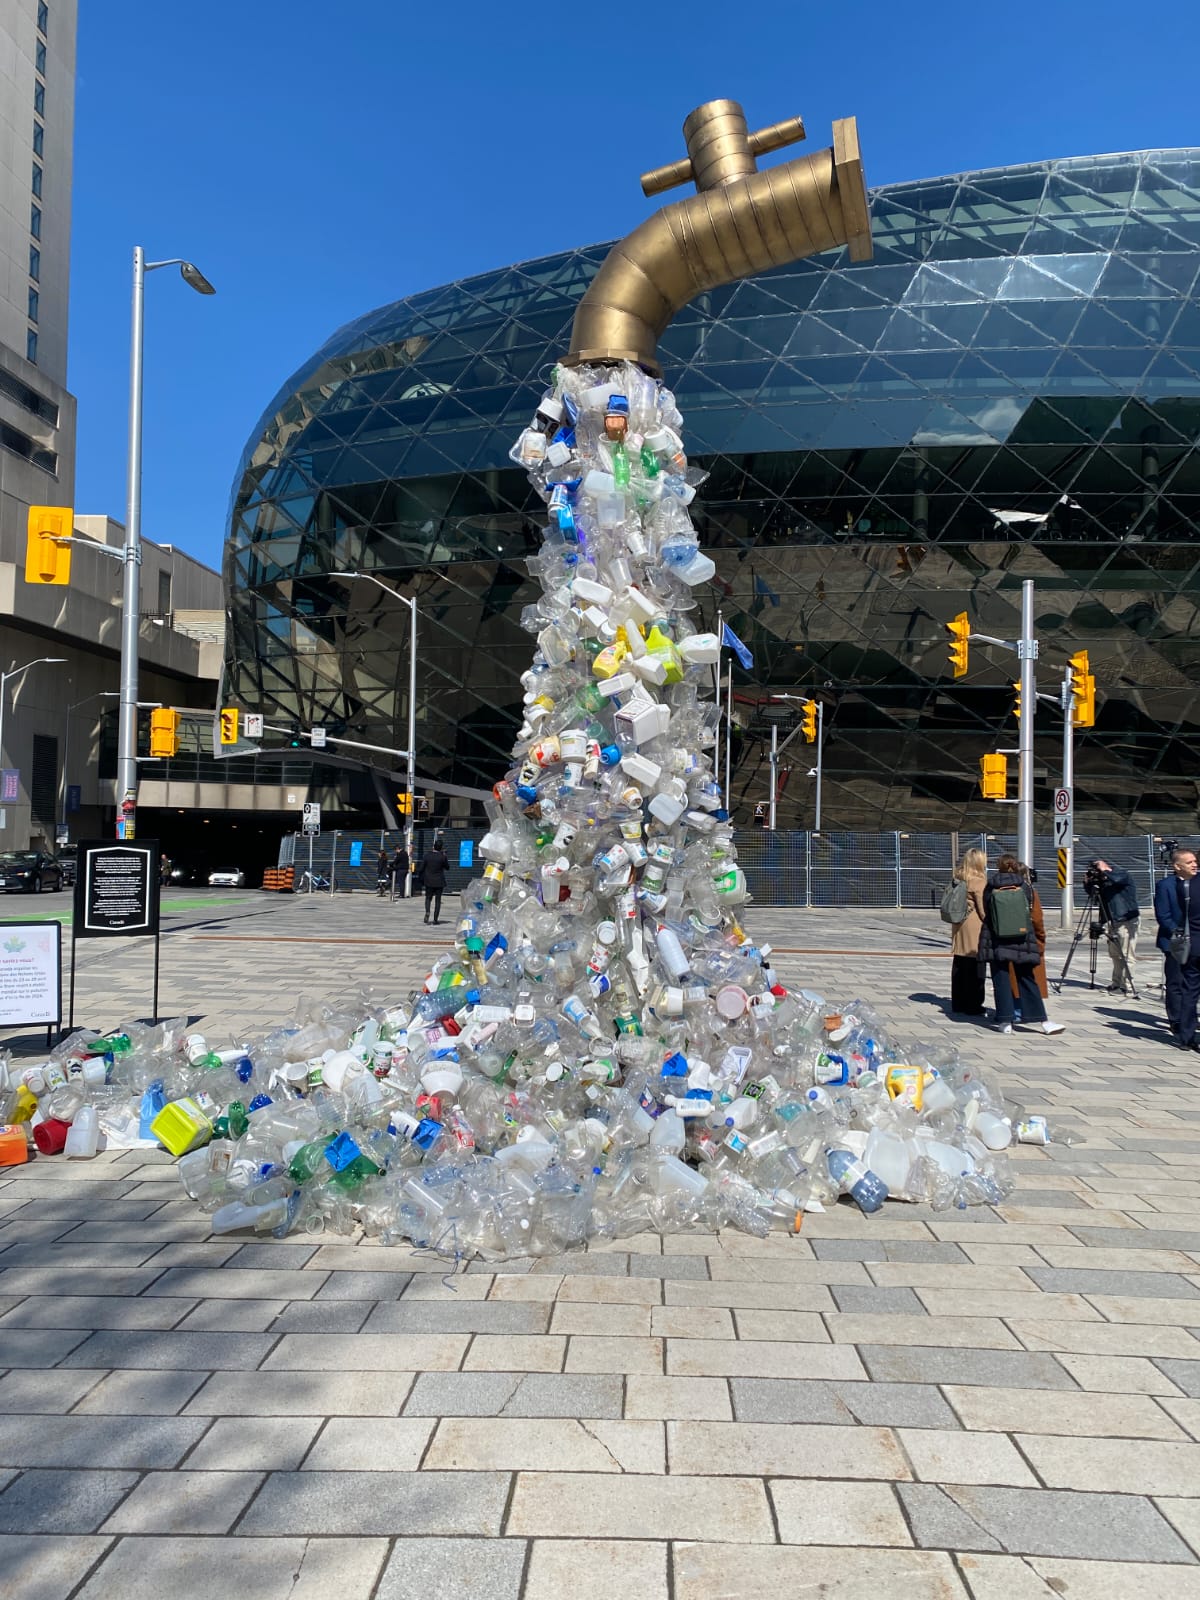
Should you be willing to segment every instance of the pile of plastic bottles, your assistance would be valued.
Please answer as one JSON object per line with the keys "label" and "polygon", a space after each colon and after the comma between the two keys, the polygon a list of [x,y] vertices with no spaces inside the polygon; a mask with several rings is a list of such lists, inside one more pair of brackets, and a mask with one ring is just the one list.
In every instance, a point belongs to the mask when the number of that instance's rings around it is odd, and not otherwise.
{"label": "pile of plastic bottles", "polygon": [[740,1227],[759,1234],[847,1196],[868,1213],[890,1196],[952,1207],[1001,1199],[1012,1187],[1002,1153],[1014,1132],[998,1090],[941,1049],[901,1047],[864,1002],[833,1008],[812,992],[789,993],[740,923],[748,893],[710,758],[720,718],[710,692],[720,641],[693,626],[694,590],[714,574],[687,513],[702,475],[687,464],[674,397],[637,367],[561,368],[513,450],[548,505],[547,537],[531,565],[543,594],[521,617],[537,640],[512,769],[493,791],[481,875],[466,888],[454,942],[411,1005],[324,1011],[219,1052],[175,1023],[103,1040],[68,1040],[51,1064],[60,1075],[37,1106],[43,1125],[69,1124],[66,1148],[89,1109],[109,1143],[153,1138],[178,1155],[185,1191],[213,1215],[213,1229],[351,1231],[433,1247],[447,1255],[522,1256],[649,1229]]}

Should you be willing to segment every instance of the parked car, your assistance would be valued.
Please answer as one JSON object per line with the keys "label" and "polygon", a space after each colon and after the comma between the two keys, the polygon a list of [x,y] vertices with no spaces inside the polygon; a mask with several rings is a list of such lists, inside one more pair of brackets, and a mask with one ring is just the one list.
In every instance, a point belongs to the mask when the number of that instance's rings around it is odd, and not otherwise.
{"label": "parked car", "polygon": [[207,873],[193,864],[172,861],[170,868],[168,881],[172,885],[177,886],[189,884],[199,884],[207,881]]}
{"label": "parked car", "polygon": [[62,869],[62,879],[64,886],[70,886],[75,883],[77,875],[77,856],[78,846],[74,844],[66,844],[59,848],[57,859]]}
{"label": "parked car", "polygon": [[219,886],[224,887],[241,888],[245,887],[245,874],[241,868],[226,868],[211,871],[208,876],[208,885],[214,887]]}
{"label": "parked car", "polygon": [[20,892],[39,893],[45,890],[58,890],[63,887],[64,877],[63,868],[56,858],[42,851],[9,851],[0,853],[0,892]]}

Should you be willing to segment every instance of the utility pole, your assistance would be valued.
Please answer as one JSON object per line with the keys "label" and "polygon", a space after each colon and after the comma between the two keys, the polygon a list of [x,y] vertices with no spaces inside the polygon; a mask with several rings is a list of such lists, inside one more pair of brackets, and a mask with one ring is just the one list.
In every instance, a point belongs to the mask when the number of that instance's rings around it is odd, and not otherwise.
{"label": "utility pole", "polygon": [[823,701],[817,701],[817,752],[814,833],[821,834],[822,798],[823,758]]}
{"label": "utility pole", "polygon": [[1033,759],[1036,700],[1036,662],[1038,654],[1038,642],[1034,635],[1034,581],[1028,578],[1022,582],[1021,633],[1018,643],[1022,707],[1019,729],[1018,818],[1018,854],[1021,861],[1032,867],[1034,850],[1033,783]]}
{"label": "utility pole", "polygon": [[1073,831],[1073,803],[1074,727],[1075,701],[1071,672],[1067,670],[1062,687],[1063,729],[1062,789],[1072,800],[1071,808],[1066,814],[1066,827],[1064,843],[1059,847],[1065,854],[1065,870],[1060,892],[1060,926],[1065,929],[1072,925],[1074,918],[1073,891],[1074,854]]}
{"label": "utility pole", "polygon": [[770,795],[768,827],[771,832],[776,830],[777,807],[778,772],[778,727],[773,721],[771,727],[771,740],[769,761],[770,775]]}

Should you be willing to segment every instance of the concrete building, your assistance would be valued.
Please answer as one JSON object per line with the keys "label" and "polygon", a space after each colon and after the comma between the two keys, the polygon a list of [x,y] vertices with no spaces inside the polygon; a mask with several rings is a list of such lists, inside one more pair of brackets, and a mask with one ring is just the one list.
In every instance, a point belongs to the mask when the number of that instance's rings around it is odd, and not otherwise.
{"label": "concrete building", "polygon": [[75,400],[66,390],[77,0],[0,0],[0,558],[23,548],[26,513],[29,504],[71,504],[74,486]]}

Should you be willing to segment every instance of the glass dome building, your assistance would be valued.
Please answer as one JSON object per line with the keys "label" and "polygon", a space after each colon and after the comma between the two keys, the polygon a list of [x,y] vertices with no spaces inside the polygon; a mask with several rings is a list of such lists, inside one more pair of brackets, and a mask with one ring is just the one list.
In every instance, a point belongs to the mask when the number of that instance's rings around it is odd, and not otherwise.
{"label": "glass dome building", "polygon": [[[944,622],[963,609],[978,632],[1015,638],[1022,579],[1036,579],[1041,690],[1056,692],[1068,653],[1087,647],[1097,684],[1097,726],[1076,740],[1076,826],[1103,833],[1195,825],[1200,794],[1200,541],[1200,149],[1070,159],[888,186],[872,192],[875,259],[856,265],[834,252],[713,291],[683,309],[658,351],[687,423],[689,456],[711,474],[692,510],[718,575],[700,603],[707,622],[719,610],[753,652],[753,670],[736,669],[735,805],[742,821],[766,794],[767,696],[814,692],[825,702],[825,827],[875,829],[994,827],[998,813],[978,797],[979,756],[1015,742],[1012,653],[973,645],[968,676],[950,678]],[[538,548],[541,505],[507,454],[568,340],[575,306],[609,248],[598,245],[496,271],[395,302],[340,329],[282,388],[253,432],[234,484],[224,570],[231,608],[225,695],[246,708],[391,748],[406,744],[408,610],[374,584],[333,575],[359,570],[419,602],[418,773],[450,783],[488,789],[507,764],[533,644],[519,617],[535,593],[522,564]],[[1039,712],[1036,804],[1047,811],[1059,764],[1061,716]],[[812,787],[797,778],[780,798],[779,826],[809,826]]]}

